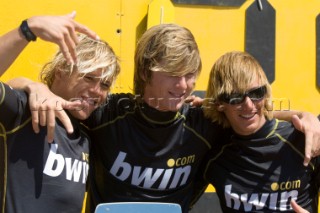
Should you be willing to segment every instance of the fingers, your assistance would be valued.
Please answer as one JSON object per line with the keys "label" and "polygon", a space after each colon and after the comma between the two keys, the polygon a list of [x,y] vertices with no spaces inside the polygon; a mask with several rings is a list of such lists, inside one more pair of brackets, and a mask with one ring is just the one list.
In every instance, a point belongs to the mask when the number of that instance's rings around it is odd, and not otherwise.
{"label": "fingers", "polygon": [[292,199],[291,201],[291,205],[293,209],[296,213],[310,213],[308,211],[304,209],[295,202],[296,201]]}
{"label": "fingers", "polygon": [[81,107],[83,103],[80,101],[63,101],[61,105],[61,110],[58,110],[58,112],[56,112],[56,116],[62,123],[65,128],[69,134],[73,133],[73,126],[69,117],[63,109],[73,110],[77,110]]}
{"label": "fingers", "polygon": [[195,97],[195,98],[192,103],[193,106],[202,106],[204,99],[203,99],[199,97]]}
{"label": "fingers", "polygon": [[77,22],[73,21],[76,15],[76,11],[74,11],[66,16],[72,19],[72,24],[74,24],[70,27],[68,28],[68,32],[64,37],[66,45],[68,48],[70,54],[72,58],[72,61],[67,61],[70,63],[77,63],[76,46],[77,45],[79,41],[78,42],[78,37],[76,34],[76,26],[72,26],[74,25],[77,25]]}
{"label": "fingers", "polygon": [[31,112],[32,122],[32,126],[35,133],[39,133],[40,129],[39,128],[39,119],[37,103],[37,95],[31,94],[29,97],[29,105]]}
{"label": "fingers", "polygon": [[311,134],[311,133],[306,132],[305,135],[306,139],[305,144],[305,154],[304,163],[303,161],[304,166],[308,166],[309,163],[311,159],[311,156],[313,144],[313,138]]}
{"label": "fingers", "polygon": [[75,25],[75,30],[78,32],[82,33],[95,40],[99,40],[100,39],[99,37],[95,32],[91,30],[87,27],[81,24],[76,22]]}
{"label": "fingers", "polygon": [[43,40],[55,43],[59,46],[61,51],[69,64],[76,63],[76,52],[75,48],[79,41],[78,40],[77,32],[82,33],[94,39],[98,38],[97,34],[91,30],[87,27],[75,21],[76,11],[62,16],[34,16],[29,18],[28,21],[29,26],[36,35]]}
{"label": "fingers", "polygon": [[[65,111],[63,110],[66,109],[70,109],[73,107],[69,107],[69,105],[74,106],[72,105],[77,105],[77,103],[73,104],[73,102],[66,101],[63,99],[58,99],[55,104],[56,106],[54,112],[55,117],[56,117],[60,120],[63,125],[68,133],[70,134],[73,133],[73,126],[69,117]],[[52,125],[54,128],[55,124],[55,118],[52,121]]]}
{"label": "fingers", "polygon": [[75,17],[76,13],[74,12],[66,16],[72,19],[72,23],[71,25],[67,27],[68,32],[64,34],[64,39],[61,43],[60,47],[63,52],[63,54],[69,64],[74,63],[72,64],[77,63],[76,45],[77,45],[79,41],[76,32],[82,33],[92,38],[93,39],[99,39],[99,38],[95,32],[91,30],[87,27],[73,20]]}
{"label": "fingers", "polygon": [[67,34],[65,39],[67,43],[68,49],[69,47],[70,54],[72,58],[74,64],[78,63],[77,62],[77,59],[76,46],[78,43],[78,38],[76,34],[75,35],[75,31],[71,31],[68,35]]}
{"label": "fingers", "polygon": [[46,123],[47,119],[47,114],[48,110],[46,109],[42,109],[40,106],[39,110],[38,114],[39,112],[39,116],[40,124],[42,126],[46,126],[47,122]]}
{"label": "fingers", "polygon": [[55,120],[55,112],[52,110],[47,110],[47,115],[46,113],[47,119],[46,118],[47,122],[47,137],[48,143],[52,143],[54,139],[55,123],[56,123]]}
{"label": "fingers", "polygon": [[61,107],[61,108],[71,110],[78,110],[83,108],[83,102],[80,100],[76,100],[72,101],[64,101],[62,106]]}
{"label": "fingers", "polygon": [[189,103],[193,101],[195,99],[195,95],[190,95],[192,96],[188,96],[185,100],[185,103]]}
{"label": "fingers", "polygon": [[48,110],[46,115],[47,117],[47,139],[49,143],[53,142],[56,123],[56,117],[61,121],[66,130],[69,134],[73,133],[73,127],[70,119],[66,112],[62,109],[60,110]]}
{"label": "fingers", "polygon": [[75,64],[77,60],[76,49],[76,45],[73,39],[71,38],[69,33],[65,34],[63,39],[59,44],[60,49],[66,60],[68,64]]}
{"label": "fingers", "polygon": [[304,128],[303,130],[304,127],[301,120],[297,115],[293,115],[292,118],[292,122],[295,128],[300,131],[303,132],[304,132]]}
{"label": "fingers", "polygon": [[312,133],[309,133],[311,132],[305,130],[304,125],[303,125],[301,120],[297,115],[293,115],[292,118],[292,122],[295,128],[300,131],[305,133],[306,140],[305,141],[305,154],[304,163],[303,161],[304,166],[308,166],[309,163],[311,159],[311,155],[312,147],[313,140]]}
{"label": "fingers", "polygon": [[33,129],[35,133],[39,133],[40,132],[39,125],[39,120],[38,111],[36,110],[31,110],[32,124]]}
{"label": "fingers", "polygon": [[65,111],[63,110],[61,111],[59,111],[56,115],[56,116],[62,123],[66,130],[69,134],[73,133],[73,126],[69,117]]}
{"label": "fingers", "polygon": [[[99,36],[93,31],[89,29],[89,28],[84,25],[77,22],[74,22],[75,31],[82,33],[92,38],[92,39],[99,40]],[[76,11],[74,11],[70,14],[67,15],[72,19],[74,19],[76,15]],[[75,42],[77,39],[77,37],[74,38],[76,38]]]}
{"label": "fingers", "polygon": [[74,19],[76,15],[76,11],[74,11],[66,16],[72,19],[72,26],[68,28],[69,33],[66,35],[65,36],[65,42],[68,47],[69,51],[74,63],[76,63],[76,58],[77,60],[75,48],[78,43],[78,37],[76,33],[77,32],[83,33],[84,34],[92,38],[93,39],[97,39],[98,37],[96,33],[84,25],[81,24],[75,21],[74,20]]}
{"label": "fingers", "polygon": [[72,61],[74,61],[72,57],[71,56],[70,51],[69,53],[69,48],[67,46],[65,42],[64,42],[60,44],[59,45],[60,49],[68,64],[73,64],[74,62]]}
{"label": "fingers", "polygon": [[74,19],[76,15],[76,11],[73,11],[69,14],[66,15],[72,19]]}
{"label": "fingers", "polygon": [[198,107],[202,106],[203,102],[203,99],[194,95],[187,97],[185,101],[185,103],[190,103],[191,106],[200,106]]}
{"label": "fingers", "polygon": [[66,130],[69,134],[73,132],[73,127],[71,121],[68,116],[66,112],[64,111],[63,107],[72,109],[81,105],[81,102],[68,102],[61,98],[56,98],[51,100],[47,99],[42,100],[38,100],[37,95],[30,95],[30,103],[32,119],[32,125],[35,132],[39,133],[40,130],[39,125],[43,126],[47,126],[47,140],[49,143],[53,142],[56,123],[56,117],[59,119]]}
{"label": "fingers", "polygon": [[300,119],[296,116],[292,116],[292,121],[296,129],[304,133],[305,135],[305,154],[304,165],[307,166],[311,159],[311,158],[316,156],[320,154],[319,152],[320,148],[320,123],[317,117],[310,113],[303,112],[301,115],[301,119]]}

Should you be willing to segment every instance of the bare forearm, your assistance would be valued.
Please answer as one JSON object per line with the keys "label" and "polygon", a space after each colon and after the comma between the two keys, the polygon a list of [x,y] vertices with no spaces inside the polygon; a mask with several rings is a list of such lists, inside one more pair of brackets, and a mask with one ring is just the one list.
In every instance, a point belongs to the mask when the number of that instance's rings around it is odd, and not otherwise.
{"label": "bare forearm", "polygon": [[15,78],[8,81],[6,83],[12,87],[12,88],[17,89],[24,90],[28,92],[29,92],[29,86],[34,83],[36,83],[27,78],[21,77],[17,78]]}
{"label": "bare forearm", "polygon": [[1,60],[0,67],[0,76],[6,71],[19,55],[27,45],[28,41],[20,33],[18,28],[16,28],[0,37],[0,62]]}
{"label": "bare forearm", "polygon": [[[83,33],[96,40],[98,37],[95,32],[94,32],[85,26],[75,21],[74,20],[75,16],[75,12],[71,13],[66,15],[60,16],[34,16],[27,19],[27,25],[29,29],[35,37],[38,37],[43,40],[57,44],[60,48],[64,56],[69,63],[74,63],[76,60],[76,55],[75,48],[78,42],[77,32]],[[19,55],[27,45],[29,43],[26,34],[23,35],[19,27],[15,29],[0,37],[0,76],[6,71]]]}
{"label": "bare forearm", "polygon": [[293,115],[297,115],[300,119],[304,112],[305,113],[307,112],[295,111],[289,110],[291,111],[274,111],[273,113],[274,117],[280,120],[290,121],[288,122],[292,121],[292,117]]}
{"label": "bare forearm", "polygon": [[313,156],[314,157],[320,155],[320,124],[319,120],[316,116],[309,112],[293,111],[277,111],[279,112],[275,112],[275,118],[292,122],[295,128],[305,134],[305,152],[304,165],[307,166]]}

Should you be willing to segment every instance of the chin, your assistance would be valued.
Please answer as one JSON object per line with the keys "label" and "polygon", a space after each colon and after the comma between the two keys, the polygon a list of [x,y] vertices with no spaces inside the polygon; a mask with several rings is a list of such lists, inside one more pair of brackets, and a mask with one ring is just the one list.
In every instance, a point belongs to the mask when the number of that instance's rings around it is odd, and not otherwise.
{"label": "chin", "polygon": [[185,102],[179,102],[173,105],[172,103],[170,106],[170,111],[179,111],[182,107],[184,103]]}
{"label": "chin", "polygon": [[178,104],[180,105],[172,106],[169,107],[165,110],[163,111],[167,111],[176,112],[180,110],[182,106],[182,104]]}

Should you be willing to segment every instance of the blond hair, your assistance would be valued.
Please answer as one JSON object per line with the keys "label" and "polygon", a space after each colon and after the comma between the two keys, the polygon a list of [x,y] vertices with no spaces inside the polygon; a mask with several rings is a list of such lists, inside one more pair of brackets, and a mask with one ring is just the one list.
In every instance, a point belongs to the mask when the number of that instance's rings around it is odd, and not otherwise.
{"label": "blond hair", "polygon": [[244,93],[248,89],[250,85],[253,81],[258,80],[260,85],[266,85],[265,105],[263,109],[265,116],[270,119],[272,115],[270,111],[271,101],[271,87],[265,74],[262,68],[259,63],[254,57],[249,54],[245,52],[236,51],[232,51],[225,54],[220,57],[214,64],[211,70],[209,78],[208,86],[206,94],[206,98],[204,102],[204,110],[205,116],[217,122],[225,127],[229,127],[230,125],[224,113],[225,112],[218,111],[217,106],[219,103],[219,96],[223,94],[230,94],[234,92],[240,92]]}
{"label": "blond hair", "polygon": [[135,95],[143,95],[146,84],[150,81],[153,72],[165,72],[172,76],[182,76],[190,73],[194,73],[198,76],[200,73],[202,65],[198,48],[194,37],[188,29],[175,24],[161,24],[152,27],[144,33],[138,43],[135,53],[134,88]]}
{"label": "blond hair", "polygon": [[92,72],[96,71],[98,69],[102,69],[102,73],[100,77],[103,82],[107,80],[113,83],[120,72],[120,66],[119,61],[115,54],[113,50],[108,43],[102,40],[94,40],[82,34],[79,34],[79,42],[76,48],[77,60],[77,64],[68,64],[63,55],[61,51],[57,52],[52,60],[44,65],[41,71],[40,76],[40,80],[51,88],[52,84],[54,80],[54,73],[57,71],[61,71],[69,74],[70,75],[75,71],[81,74],[85,75]]}

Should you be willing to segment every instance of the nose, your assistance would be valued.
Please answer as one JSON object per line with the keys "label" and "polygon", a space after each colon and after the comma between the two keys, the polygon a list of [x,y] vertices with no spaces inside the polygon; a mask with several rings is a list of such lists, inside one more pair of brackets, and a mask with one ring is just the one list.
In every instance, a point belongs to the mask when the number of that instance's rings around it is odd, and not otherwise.
{"label": "nose", "polygon": [[241,105],[242,109],[249,109],[250,110],[254,108],[254,104],[252,100],[247,96],[246,96],[244,101]]}
{"label": "nose", "polygon": [[187,80],[185,76],[180,76],[182,77],[177,77],[176,86],[176,87],[184,89],[187,89]]}
{"label": "nose", "polygon": [[89,91],[95,95],[96,96],[100,96],[100,98],[104,99],[107,95],[108,91],[102,88],[101,83],[100,81],[97,81],[93,83],[92,84],[89,90]]}

